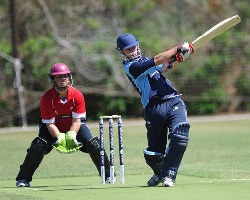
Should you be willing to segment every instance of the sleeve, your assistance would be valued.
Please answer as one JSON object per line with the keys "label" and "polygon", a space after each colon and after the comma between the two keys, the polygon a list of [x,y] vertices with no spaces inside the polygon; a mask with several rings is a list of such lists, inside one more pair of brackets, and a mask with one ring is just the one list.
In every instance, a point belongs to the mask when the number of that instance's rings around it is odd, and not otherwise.
{"label": "sleeve", "polygon": [[[154,59],[155,58],[151,58],[151,59],[146,60],[142,62],[135,62],[130,65],[129,69],[129,73],[135,78],[139,77],[139,76],[155,66]],[[155,69],[156,68],[152,69],[155,70]]]}
{"label": "sleeve", "polygon": [[164,72],[162,70],[163,65],[159,65],[155,67],[157,71],[161,72],[160,73]]}
{"label": "sleeve", "polygon": [[72,111],[72,117],[75,118],[86,118],[86,113],[85,100],[83,95],[80,91],[76,90],[76,92],[74,94],[75,103],[74,107]]}
{"label": "sleeve", "polygon": [[45,123],[54,123],[55,121],[55,115],[53,107],[53,100],[49,94],[49,92],[45,92],[42,97],[40,101],[40,112],[42,120]]}

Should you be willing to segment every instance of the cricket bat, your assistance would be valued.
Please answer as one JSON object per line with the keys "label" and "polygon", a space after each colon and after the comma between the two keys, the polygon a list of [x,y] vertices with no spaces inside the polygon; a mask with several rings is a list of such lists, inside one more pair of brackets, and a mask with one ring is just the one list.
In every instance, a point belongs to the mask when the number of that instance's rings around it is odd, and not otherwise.
{"label": "cricket bat", "polygon": [[215,37],[221,34],[232,27],[239,23],[241,20],[241,18],[237,15],[234,16],[229,18],[228,18],[222,21],[214,26],[202,35],[200,36],[192,42],[192,44],[194,48],[194,50],[198,50],[197,49],[211,40]]}
{"label": "cricket bat", "polygon": [[[193,41],[192,43],[194,50],[195,51],[203,45],[205,44],[217,36],[221,34],[232,27],[239,23],[241,20],[241,18],[237,15],[234,16],[229,18],[228,18],[224,20],[217,24]],[[171,63],[175,61],[176,59],[176,57],[174,56],[170,59],[169,63]]]}

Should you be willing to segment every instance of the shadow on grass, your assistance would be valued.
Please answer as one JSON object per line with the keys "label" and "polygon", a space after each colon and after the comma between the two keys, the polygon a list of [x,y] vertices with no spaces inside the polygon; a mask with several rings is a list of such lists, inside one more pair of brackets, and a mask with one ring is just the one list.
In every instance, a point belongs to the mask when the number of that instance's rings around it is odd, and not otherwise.
{"label": "shadow on grass", "polygon": [[69,191],[86,190],[102,190],[111,189],[115,189],[128,188],[126,189],[132,188],[148,188],[148,186],[115,186],[107,185],[107,187],[105,186],[87,187],[89,186],[84,187],[84,185],[67,185],[47,186],[43,185],[45,186],[41,186],[23,187],[1,187],[7,189],[11,189],[16,188],[21,190],[22,189],[34,190],[45,191]]}
{"label": "shadow on grass", "polygon": [[[85,188],[83,185],[66,185],[62,186],[52,186],[51,189],[42,189],[47,187],[45,186],[39,186],[33,187],[37,189],[41,188],[43,192],[44,191],[69,191],[86,190],[102,190],[113,189],[111,190],[115,189],[128,188],[126,189],[132,188],[130,189],[139,188],[145,188],[149,186],[113,186],[109,187],[111,186],[105,187],[106,186],[89,187],[86,186]],[[72,188],[66,188],[68,187],[74,187]],[[51,186],[46,186],[49,187]]]}

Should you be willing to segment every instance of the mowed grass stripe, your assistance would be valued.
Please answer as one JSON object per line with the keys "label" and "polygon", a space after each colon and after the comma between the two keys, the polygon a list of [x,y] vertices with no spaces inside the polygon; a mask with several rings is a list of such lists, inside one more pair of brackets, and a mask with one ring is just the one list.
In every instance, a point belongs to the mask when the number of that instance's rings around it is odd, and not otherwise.
{"label": "mowed grass stripe", "polygon": [[[99,176],[88,155],[78,152],[74,154],[66,155],[60,154],[54,150],[48,155],[44,159],[41,165],[36,172],[31,183],[32,188],[15,188],[15,178],[19,170],[19,166],[24,158],[26,150],[29,146],[31,141],[37,134],[37,132],[24,132],[2,133],[0,139],[0,155],[1,159],[0,170],[0,199],[92,199],[151,199],[183,199],[187,200],[202,199],[224,199],[228,200],[239,199],[243,200],[250,199],[250,161],[248,158],[250,154],[249,120],[234,120],[225,121],[191,122],[190,138],[189,145],[181,166],[175,187],[171,188],[163,188],[159,186],[152,188],[146,187],[146,183],[152,172],[145,163],[142,153],[147,144],[144,123],[137,126],[124,126],[124,151],[125,173],[125,184],[119,183],[119,174],[118,141],[115,137],[115,149],[116,153],[115,160],[116,164],[115,169],[117,173],[117,183],[112,185],[101,185]],[[98,136],[99,132],[97,127],[91,129],[94,135]],[[108,146],[108,139],[105,144]]]}

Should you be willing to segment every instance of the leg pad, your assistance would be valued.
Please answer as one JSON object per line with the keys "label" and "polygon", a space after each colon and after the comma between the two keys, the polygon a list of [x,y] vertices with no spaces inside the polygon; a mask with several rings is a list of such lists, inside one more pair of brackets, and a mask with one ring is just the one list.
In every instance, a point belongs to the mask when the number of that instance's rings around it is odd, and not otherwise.
{"label": "leg pad", "polygon": [[32,181],[32,177],[35,171],[39,166],[45,155],[48,149],[48,147],[47,142],[43,139],[39,137],[36,137],[32,142],[30,147],[27,151],[27,154],[22,165],[20,166],[20,170],[16,178],[17,181],[22,179],[28,181],[26,182],[30,182]]}
{"label": "leg pad", "polygon": [[144,156],[146,163],[150,166],[153,171],[155,175],[160,176],[164,162],[164,155],[160,153],[144,150]]}
{"label": "leg pad", "polygon": [[180,123],[174,128],[172,132],[169,136],[170,142],[168,149],[168,151],[165,157],[164,164],[162,172],[162,177],[169,177],[174,180],[175,180],[177,173],[178,170],[184,154],[186,150],[188,143],[188,139],[190,125],[187,123]]}
{"label": "leg pad", "polygon": [[[98,138],[96,137],[87,142],[86,147],[86,148],[91,158],[97,169],[99,173],[99,175],[101,174],[100,169],[100,142]],[[108,157],[106,153],[106,151],[104,155],[105,171],[105,176],[107,179],[110,175],[110,165]]]}

